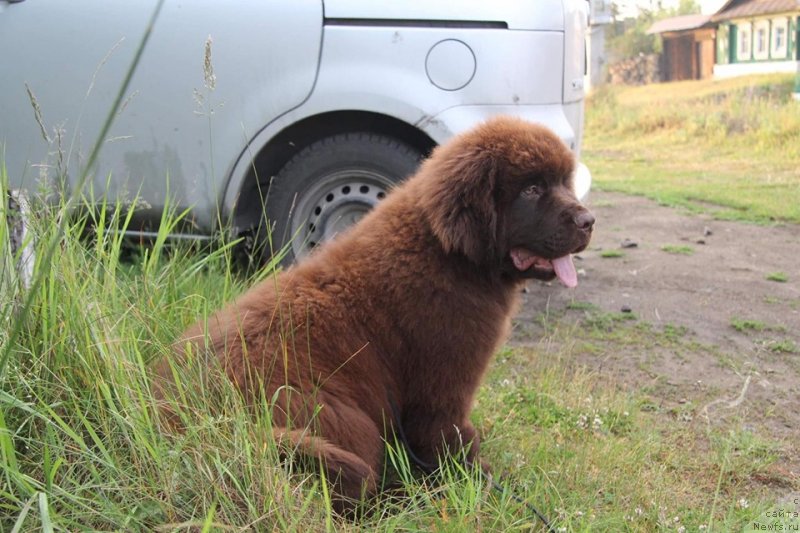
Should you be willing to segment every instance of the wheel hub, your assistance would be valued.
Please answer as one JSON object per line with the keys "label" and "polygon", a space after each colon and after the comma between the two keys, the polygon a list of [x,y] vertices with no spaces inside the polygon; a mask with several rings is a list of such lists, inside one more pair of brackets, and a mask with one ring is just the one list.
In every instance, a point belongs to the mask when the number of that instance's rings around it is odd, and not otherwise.
{"label": "wheel hub", "polygon": [[333,238],[357,222],[383,199],[393,182],[387,177],[372,171],[360,170],[348,170],[329,174],[320,179],[315,186],[298,198],[296,210],[292,219],[293,250],[296,257],[301,257],[323,242]]}

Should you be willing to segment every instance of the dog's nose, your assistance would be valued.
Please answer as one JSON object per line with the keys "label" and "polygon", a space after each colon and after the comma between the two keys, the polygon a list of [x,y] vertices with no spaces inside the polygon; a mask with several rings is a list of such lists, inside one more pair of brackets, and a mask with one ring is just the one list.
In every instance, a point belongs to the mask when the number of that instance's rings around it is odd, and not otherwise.
{"label": "dog's nose", "polygon": [[595,222],[595,218],[592,213],[586,210],[581,210],[573,219],[576,226],[583,231],[587,231],[591,230]]}

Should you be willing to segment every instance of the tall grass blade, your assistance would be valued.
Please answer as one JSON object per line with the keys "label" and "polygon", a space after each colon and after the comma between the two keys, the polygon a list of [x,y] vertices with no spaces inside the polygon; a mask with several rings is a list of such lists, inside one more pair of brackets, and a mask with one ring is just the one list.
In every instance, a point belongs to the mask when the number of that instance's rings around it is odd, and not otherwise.
{"label": "tall grass blade", "polygon": [[[164,0],[159,0],[149,20],[130,66],[122,83],[95,142],[91,150],[85,166],[70,195],[62,205],[58,226],[44,247],[44,253],[40,255],[40,262],[49,265],[65,232],[68,221],[67,215],[72,209],[73,205],[81,195],[97,160],[98,156],[108,134],[127,91],[134,73],[140,61],[164,2]],[[0,356],[0,382],[4,378],[10,353],[18,338],[38,288],[43,281],[43,275],[35,275],[20,312],[20,316],[15,320]]]}
{"label": "tall grass blade", "polygon": [[53,533],[54,529],[50,516],[50,512],[47,494],[41,491],[38,495],[38,500],[41,523],[43,533]]}
{"label": "tall grass blade", "polygon": [[10,533],[17,533],[21,531],[28,513],[37,499],[37,495],[35,495],[28,499],[28,500],[21,510],[18,516]]}

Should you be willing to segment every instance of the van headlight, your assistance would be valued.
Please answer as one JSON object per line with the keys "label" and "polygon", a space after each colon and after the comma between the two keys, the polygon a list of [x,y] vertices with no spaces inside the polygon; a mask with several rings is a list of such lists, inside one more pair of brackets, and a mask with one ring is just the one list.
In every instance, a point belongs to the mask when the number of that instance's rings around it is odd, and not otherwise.
{"label": "van headlight", "polygon": [[585,202],[588,198],[588,195],[591,188],[592,178],[591,173],[586,165],[582,163],[578,163],[575,170],[573,178],[573,186],[576,196],[581,202]]}

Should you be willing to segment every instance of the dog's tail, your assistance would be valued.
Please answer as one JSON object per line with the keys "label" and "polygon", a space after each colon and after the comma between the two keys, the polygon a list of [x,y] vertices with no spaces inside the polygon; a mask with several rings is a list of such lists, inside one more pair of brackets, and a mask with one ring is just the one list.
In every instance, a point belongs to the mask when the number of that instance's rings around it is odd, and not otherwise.
{"label": "dog's tail", "polygon": [[300,457],[314,460],[324,471],[328,481],[332,487],[331,501],[337,512],[347,513],[353,510],[356,503],[376,494],[377,490],[376,472],[362,458],[319,436],[312,434],[308,428],[302,429],[273,428],[273,435],[280,451],[291,458]]}

